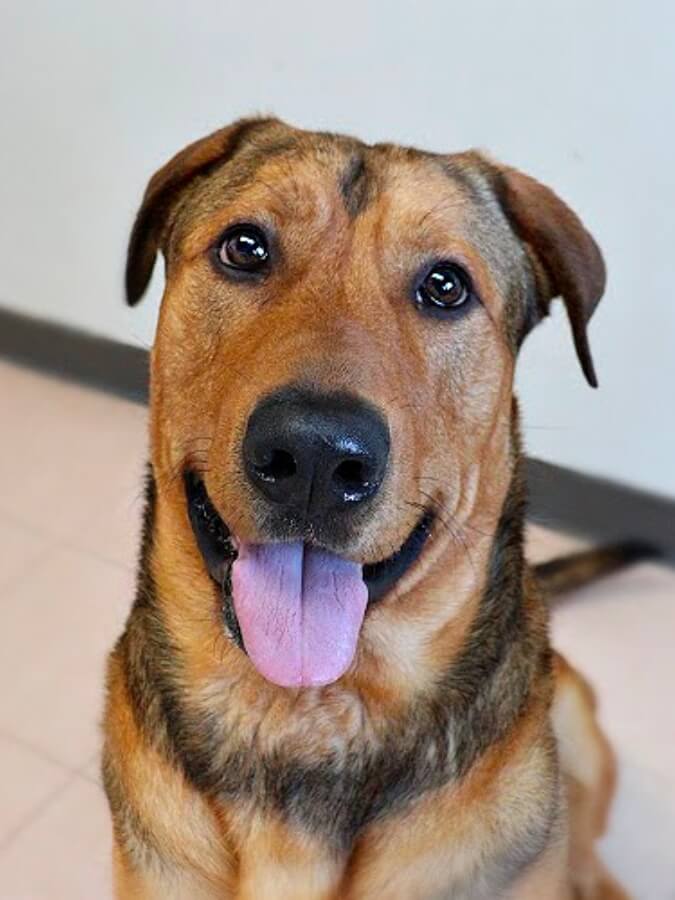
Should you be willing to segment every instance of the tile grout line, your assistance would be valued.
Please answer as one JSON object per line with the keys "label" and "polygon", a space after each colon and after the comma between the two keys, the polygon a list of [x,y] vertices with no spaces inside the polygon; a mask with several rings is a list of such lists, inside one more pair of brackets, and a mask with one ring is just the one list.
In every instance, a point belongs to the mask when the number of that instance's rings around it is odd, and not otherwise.
{"label": "tile grout line", "polygon": [[134,573],[135,571],[135,560],[131,563],[124,563],[118,560],[84,547],[69,539],[58,540],[58,546],[63,549],[86,556],[93,560],[103,563],[124,571]]}
{"label": "tile grout line", "polygon": [[53,756],[42,748],[12,733],[0,728],[0,739],[12,744],[21,749],[28,751],[43,762],[47,763],[69,775],[78,774],[80,769],[90,765],[93,760],[89,759],[82,767],[74,767]]}
{"label": "tile grout line", "polygon": [[13,511],[0,506],[0,514],[5,521],[27,532],[32,535],[43,539],[52,541],[59,540],[59,535],[31,522],[17,514]]}
{"label": "tile grout line", "polygon": [[45,811],[79,779],[78,773],[67,770],[67,777],[61,784],[51,791],[28,813],[23,818],[9,833],[0,843],[0,855],[4,854],[16,839],[38,820]]}
{"label": "tile grout line", "polygon": [[96,777],[87,774],[87,771],[93,763],[97,761],[100,766],[101,756],[101,752],[100,748],[98,752],[91,757],[81,766],[77,770],[78,775],[89,783],[93,784],[100,789],[103,789],[102,780],[100,774]]}
{"label": "tile grout line", "polygon": [[[41,551],[31,554],[21,567],[6,580],[0,583],[0,596],[4,596],[9,594],[14,591],[18,583],[22,581],[30,572],[36,561],[42,557],[43,560],[51,558],[58,549],[58,544],[54,539],[45,539],[45,545]],[[43,539],[43,535],[38,535],[39,539]]]}
{"label": "tile grout line", "polygon": [[63,771],[64,779],[58,786],[41,798],[29,812],[10,831],[0,842],[0,856],[4,853],[18,837],[30,827],[71,787],[76,783],[83,782],[96,788],[102,792],[103,788],[101,781],[85,773],[99,755],[98,753],[91,757],[83,764],[77,768],[73,768],[60,763],[22,739],[0,732],[0,737],[34,753],[39,758],[53,765]]}

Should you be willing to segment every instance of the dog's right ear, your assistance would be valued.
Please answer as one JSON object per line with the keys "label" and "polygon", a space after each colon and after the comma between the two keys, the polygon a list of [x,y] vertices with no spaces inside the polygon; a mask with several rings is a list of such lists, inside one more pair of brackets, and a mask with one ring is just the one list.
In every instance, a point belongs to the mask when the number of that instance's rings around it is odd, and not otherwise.
{"label": "dog's right ear", "polygon": [[153,175],[147,187],[133,226],[128,246],[125,277],[126,301],[131,307],[140,300],[148,287],[158,252],[162,244],[164,229],[170,214],[183,189],[197,176],[206,172],[213,166],[231,158],[251,134],[270,123],[270,119],[255,118],[240,120],[205,137],[187,146]]}
{"label": "dog's right ear", "polygon": [[606,272],[602,255],[595,241],[574,212],[549,188],[527,175],[509,167],[500,167],[496,183],[498,196],[502,207],[516,233],[527,247],[536,266],[539,312],[541,316],[547,316],[552,298],[559,297],[563,299],[571,326],[575,347],[582,369],[589,384],[595,388],[598,384],[587,334],[588,323],[605,290]]}

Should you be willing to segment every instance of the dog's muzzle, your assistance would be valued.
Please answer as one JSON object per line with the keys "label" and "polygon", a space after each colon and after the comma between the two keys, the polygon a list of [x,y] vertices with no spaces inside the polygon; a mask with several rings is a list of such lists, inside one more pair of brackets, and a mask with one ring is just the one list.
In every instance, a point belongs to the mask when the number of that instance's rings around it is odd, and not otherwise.
{"label": "dog's muzzle", "polygon": [[357,398],[340,394],[320,394],[292,387],[263,398],[250,416],[242,446],[243,465],[253,492],[253,508],[263,539],[253,543],[233,536],[209,499],[204,484],[191,473],[186,474],[188,509],[195,535],[210,574],[221,585],[224,617],[231,633],[264,678],[282,687],[310,687],[332,683],[346,672],[354,660],[360,631],[370,602],[384,595],[416,560],[430,532],[431,517],[426,512],[397,552],[381,562],[365,566],[344,555],[339,546],[360,529],[386,477],[390,450],[389,427],[377,411]]}

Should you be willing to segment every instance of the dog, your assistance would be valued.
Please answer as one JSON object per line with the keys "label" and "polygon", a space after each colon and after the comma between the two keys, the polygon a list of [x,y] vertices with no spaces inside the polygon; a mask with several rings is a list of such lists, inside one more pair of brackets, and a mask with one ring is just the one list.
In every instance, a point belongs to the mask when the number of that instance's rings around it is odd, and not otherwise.
{"label": "dog", "polygon": [[[127,300],[132,306],[144,295],[160,250],[166,262],[166,285],[151,362],[150,461],[137,593],[126,627],[109,658],[102,772],[114,826],[115,891],[118,898],[278,900],[495,900],[617,900],[628,897],[599,860],[595,845],[605,828],[615,782],[613,754],[597,722],[592,690],[549,643],[547,603],[536,573],[523,559],[525,492],[514,369],[520,345],[558,297],[564,302],[581,368],[591,386],[597,384],[586,328],[606,285],[602,254],[575,214],[546,186],[475,151],[447,155],[296,129],[272,118],[239,120],[184,149],[151,178],[131,234],[126,271]],[[564,565],[540,571],[559,590]]]}

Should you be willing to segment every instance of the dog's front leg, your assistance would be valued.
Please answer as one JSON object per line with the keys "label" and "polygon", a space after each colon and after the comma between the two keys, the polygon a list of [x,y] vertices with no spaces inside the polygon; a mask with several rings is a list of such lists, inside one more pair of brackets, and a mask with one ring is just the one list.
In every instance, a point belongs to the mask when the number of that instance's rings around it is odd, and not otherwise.
{"label": "dog's front leg", "polygon": [[248,826],[246,837],[240,849],[239,883],[236,895],[237,900],[315,900],[335,900],[339,895],[339,887],[343,874],[344,864],[327,844],[280,821],[274,821],[268,816],[261,816]]}
{"label": "dog's front leg", "polygon": [[132,863],[127,853],[115,839],[113,847],[113,895],[116,900],[189,900],[225,900],[234,896],[228,881],[216,883],[200,876],[193,870],[178,866],[175,862],[156,858],[152,862],[149,858],[143,863],[138,860]]}

